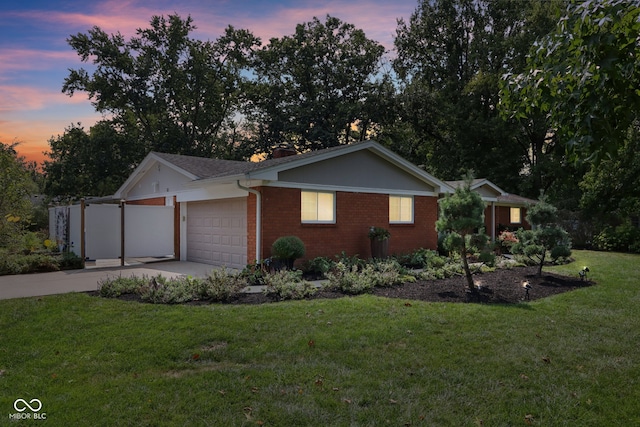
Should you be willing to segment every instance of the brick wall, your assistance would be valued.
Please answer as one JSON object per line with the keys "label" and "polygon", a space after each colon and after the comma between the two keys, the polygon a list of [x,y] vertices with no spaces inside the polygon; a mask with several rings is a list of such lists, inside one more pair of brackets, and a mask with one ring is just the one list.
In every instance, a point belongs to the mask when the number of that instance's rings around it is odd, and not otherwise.
{"label": "brick wall", "polygon": [[[304,259],[311,259],[318,256],[327,256],[332,257],[344,251],[349,255],[358,255],[363,259],[371,256],[368,231],[371,226],[377,226],[389,229],[391,233],[389,249],[391,253],[409,252],[422,247],[433,249],[437,248],[437,234],[435,230],[435,223],[437,216],[437,197],[414,197],[415,224],[388,224],[388,195],[382,194],[336,192],[336,224],[302,224],[300,219],[301,193],[299,189],[268,187],[261,187],[262,199],[262,255],[265,259],[271,255],[271,246],[278,237],[289,235],[295,235],[302,239],[306,247],[306,255]],[[247,206],[248,259],[255,259],[255,196],[250,195]]]}
{"label": "brick wall", "polygon": [[140,200],[128,201],[125,203],[132,205],[139,205],[160,206],[165,206],[165,197],[157,197],[153,198],[145,199]]}
{"label": "brick wall", "polygon": [[[525,217],[527,213],[527,209],[523,207],[521,209],[521,223],[511,223],[510,214],[510,207],[506,206],[495,206],[495,212],[496,238],[499,234],[499,231],[506,227],[510,229],[516,229],[520,228],[531,229],[530,224],[526,221]],[[491,217],[492,211],[490,205],[485,210],[485,226],[487,230],[487,234],[491,235],[490,231],[492,223]]]}

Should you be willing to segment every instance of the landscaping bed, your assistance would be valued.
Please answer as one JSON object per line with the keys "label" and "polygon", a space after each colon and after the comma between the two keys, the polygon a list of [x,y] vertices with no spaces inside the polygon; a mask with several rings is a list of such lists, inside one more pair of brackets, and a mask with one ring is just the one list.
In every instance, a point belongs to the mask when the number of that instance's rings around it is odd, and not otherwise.
{"label": "landscaping bed", "polygon": [[[536,276],[537,266],[529,267],[516,267],[509,269],[497,269],[493,272],[481,273],[473,276],[477,280],[482,282],[482,289],[475,294],[469,294],[466,289],[466,280],[464,276],[456,276],[444,279],[428,280],[419,280],[415,282],[406,282],[399,285],[388,287],[374,287],[371,294],[383,297],[433,302],[453,302],[464,303],[473,302],[511,304],[518,303],[528,300],[535,300],[593,285],[592,281],[583,281],[578,277],[572,277],[544,272],[541,277]],[[231,303],[240,304],[258,304],[277,301],[265,294],[241,294]],[[324,298],[337,298],[351,296],[339,291],[321,290],[307,299]],[[528,299],[524,299],[527,293],[521,284],[528,280],[530,287]]]}
{"label": "landscaping bed", "polygon": [[[544,272],[541,277],[536,276],[537,266],[496,269],[490,272],[478,273],[474,275],[475,280],[482,285],[479,291],[471,293],[466,290],[466,279],[461,275],[441,279],[409,281],[397,285],[380,287],[373,287],[368,293],[382,297],[431,302],[486,303],[513,304],[531,300],[535,300],[570,291],[592,285],[591,281],[582,281],[578,276],[572,277]],[[274,295],[260,293],[238,293],[225,302],[232,304],[261,304],[281,301]],[[331,299],[354,296],[353,294],[333,289],[320,288],[315,294],[307,296],[303,299]],[[143,301],[138,295],[125,293],[116,297],[126,300]],[[210,300],[203,299],[187,302],[187,304],[210,304]],[[528,282],[530,287],[528,296],[522,282]],[[93,292],[92,295],[99,295],[99,292]]]}

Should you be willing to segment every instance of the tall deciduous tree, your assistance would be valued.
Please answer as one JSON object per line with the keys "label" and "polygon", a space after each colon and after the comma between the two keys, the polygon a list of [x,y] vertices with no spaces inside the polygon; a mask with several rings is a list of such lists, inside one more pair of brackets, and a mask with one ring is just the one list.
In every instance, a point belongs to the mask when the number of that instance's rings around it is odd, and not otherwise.
{"label": "tall deciduous tree", "polygon": [[110,36],[96,26],[86,34],[80,33],[69,38],[68,42],[84,62],[92,61],[96,68],[91,75],[86,69],[71,70],[63,85],[63,92],[71,96],[77,91],[87,92],[97,111],[114,115],[121,121],[135,125],[139,133],[139,142],[147,150],[207,156],[216,156],[229,151],[220,135],[226,124],[238,111],[244,79],[242,73],[246,68],[251,51],[259,45],[259,40],[246,30],[237,30],[229,26],[223,35],[214,42],[192,39],[189,34],[196,28],[191,18],[183,19],[177,15],[155,16],[151,19],[150,28],[137,30],[137,35],[128,41],[119,33]]}
{"label": "tall deciduous tree", "polygon": [[531,135],[531,127],[504,120],[499,114],[499,80],[506,70],[521,70],[525,63],[524,57],[535,37],[544,34],[552,29],[550,9],[561,0],[553,1],[534,0],[526,2],[514,0],[423,0],[407,22],[399,20],[395,44],[398,54],[394,62],[394,68],[403,82],[403,91],[400,97],[402,119],[413,127],[419,140],[414,151],[419,158],[411,158],[415,163],[424,163],[430,171],[445,178],[456,179],[469,169],[492,180],[509,191],[518,191],[517,182],[512,178],[519,174],[530,158],[532,137],[544,140],[547,131],[543,130]]}
{"label": "tall deciduous tree", "polygon": [[144,157],[145,153],[135,140],[135,134],[116,131],[117,125],[110,121],[102,121],[91,127],[88,134],[80,124],[69,126],[63,134],[49,140],[50,150],[47,154],[51,160],[44,161],[45,185],[45,191],[47,195],[77,198],[84,196],[106,196],[116,191],[132,171],[134,166]]}
{"label": "tall deciduous tree", "polygon": [[5,247],[13,245],[19,233],[28,222],[32,207],[29,197],[36,191],[37,187],[32,178],[24,159],[17,155],[15,148],[16,144],[7,145],[0,142],[0,196],[0,247]]}
{"label": "tall deciduous tree", "polygon": [[606,157],[596,165],[592,165],[590,170],[586,174],[580,185],[583,191],[581,205],[586,215],[595,220],[602,226],[609,225],[617,225],[630,218],[640,216],[640,123],[636,122],[629,130],[624,143],[614,156]]}
{"label": "tall deciduous tree", "polygon": [[316,17],[312,21],[297,25],[294,35],[271,39],[269,44],[256,53],[255,72],[257,80],[251,102],[251,115],[253,122],[258,123],[260,146],[265,152],[276,144],[293,142],[300,150],[325,148],[365,138],[368,132],[376,121],[374,104],[383,99],[382,93],[390,88],[390,82],[381,76],[380,61],[385,48],[375,41],[368,39],[363,31],[328,15],[323,23]]}
{"label": "tall deciduous tree", "polygon": [[599,156],[606,152],[615,153],[622,144],[628,128],[640,114],[640,26],[640,0],[588,0],[590,1],[571,1],[554,32],[543,38],[531,48],[526,72],[507,75],[507,86],[504,96],[505,107],[517,118],[528,118],[540,112],[549,115],[552,127],[574,158],[594,155]]}

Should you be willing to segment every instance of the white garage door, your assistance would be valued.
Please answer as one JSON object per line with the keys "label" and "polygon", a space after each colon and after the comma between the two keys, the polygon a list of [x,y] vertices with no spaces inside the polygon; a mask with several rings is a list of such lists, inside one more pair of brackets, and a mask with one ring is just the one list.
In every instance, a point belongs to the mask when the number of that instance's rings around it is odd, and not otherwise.
{"label": "white garage door", "polygon": [[202,202],[189,202],[187,206],[187,257],[189,261],[199,262],[239,269],[246,267],[247,259],[246,197]]}

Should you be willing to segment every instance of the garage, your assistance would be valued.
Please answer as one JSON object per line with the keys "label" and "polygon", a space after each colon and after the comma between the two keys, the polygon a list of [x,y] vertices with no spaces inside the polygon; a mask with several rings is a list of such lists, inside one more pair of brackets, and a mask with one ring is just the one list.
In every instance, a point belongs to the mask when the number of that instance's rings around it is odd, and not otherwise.
{"label": "garage", "polygon": [[188,202],[187,207],[187,260],[239,269],[245,268],[247,261],[247,197],[197,202]]}

